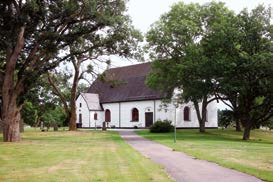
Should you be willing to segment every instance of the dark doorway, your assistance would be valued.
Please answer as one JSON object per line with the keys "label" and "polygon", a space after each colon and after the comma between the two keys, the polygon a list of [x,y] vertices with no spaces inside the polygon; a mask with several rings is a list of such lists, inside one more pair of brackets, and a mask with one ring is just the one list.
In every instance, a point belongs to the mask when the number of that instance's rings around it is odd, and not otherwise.
{"label": "dark doorway", "polygon": [[153,123],[153,112],[146,112],[145,115],[145,127],[150,127]]}

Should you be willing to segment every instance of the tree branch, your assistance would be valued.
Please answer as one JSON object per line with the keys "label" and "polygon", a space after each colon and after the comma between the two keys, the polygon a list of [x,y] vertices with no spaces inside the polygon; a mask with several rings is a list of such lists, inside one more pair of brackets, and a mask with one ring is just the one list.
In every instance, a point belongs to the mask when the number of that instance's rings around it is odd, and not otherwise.
{"label": "tree branch", "polygon": [[49,73],[47,73],[48,80],[53,89],[56,94],[60,97],[61,101],[64,105],[65,112],[66,112],[68,116],[69,116],[71,112],[70,111],[69,106],[68,108],[67,102],[65,98],[61,92],[58,88],[55,83],[51,77]]}

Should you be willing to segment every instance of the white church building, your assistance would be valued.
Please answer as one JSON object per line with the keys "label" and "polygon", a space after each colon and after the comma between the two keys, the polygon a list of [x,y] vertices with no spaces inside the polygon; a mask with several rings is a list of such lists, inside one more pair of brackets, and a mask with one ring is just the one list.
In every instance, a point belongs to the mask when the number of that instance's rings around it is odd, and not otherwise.
{"label": "white church building", "polygon": [[[146,77],[151,70],[151,63],[145,63],[134,65],[110,69],[105,72],[105,79],[103,80],[99,78],[93,83],[86,93],[81,93],[78,97],[76,102],[77,110],[77,126],[83,128],[89,128],[102,127],[104,121],[108,127],[117,128],[146,128],[153,124],[156,120],[171,120],[175,124],[177,128],[198,128],[199,126],[198,120],[192,103],[185,103],[175,107],[173,103],[164,104],[163,101],[165,94],[148,88],[145,84]],[[217,110],[216,102],[213,102],[208,105],[206,128],[213,128],[218,127]]]}

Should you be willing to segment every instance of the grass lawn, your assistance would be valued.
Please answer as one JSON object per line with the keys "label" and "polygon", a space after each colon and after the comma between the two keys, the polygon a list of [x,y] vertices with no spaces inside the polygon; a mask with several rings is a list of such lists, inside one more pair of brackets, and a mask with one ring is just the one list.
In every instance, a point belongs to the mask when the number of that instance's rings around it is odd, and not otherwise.
{"label": "grass lawn", "polygon": [[[132,149],[128,144],[124,142],[116,132],[106,131],[108,132],[86,130],[88,131],[70,132],[66,131],[54,132],[27,131],[22,135],[23,141],[19,143],[8,143],[0,142],[0,181],[24,181],[28,182],[35,181],[120,181],[171,181],[162,168]],[[2,142],[2,134],[0,140]]]}
{"label": "grass lawn", "polygon": [[174,145],[173,133],[161,134],[149,133],[149,131],[138,131],[137,133],[147,138],[158,142],[179,151],[182,151],[197,158],[215,162],[223,166],[238,170],[258,177],[268,181],[273,181],[273,132],[257,130],[251,131],[251,141],[242,141],[242,133],[231,130],[220,130],[215,129],[213,130],[207,130],[206,134],[201,134],[196,130],[177,130],[177,143]]}

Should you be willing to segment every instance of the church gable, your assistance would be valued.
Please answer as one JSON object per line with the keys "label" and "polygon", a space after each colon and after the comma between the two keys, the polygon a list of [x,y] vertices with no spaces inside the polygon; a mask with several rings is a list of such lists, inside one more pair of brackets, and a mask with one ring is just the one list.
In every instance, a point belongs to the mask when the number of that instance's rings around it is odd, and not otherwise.
{"label": "church gable", "polygon": [[99,99],[99,95],[98,94],[88,93],[81,93],[81,95],[85,101],[89,110],[92,111],[100,111],[102,110]]}

